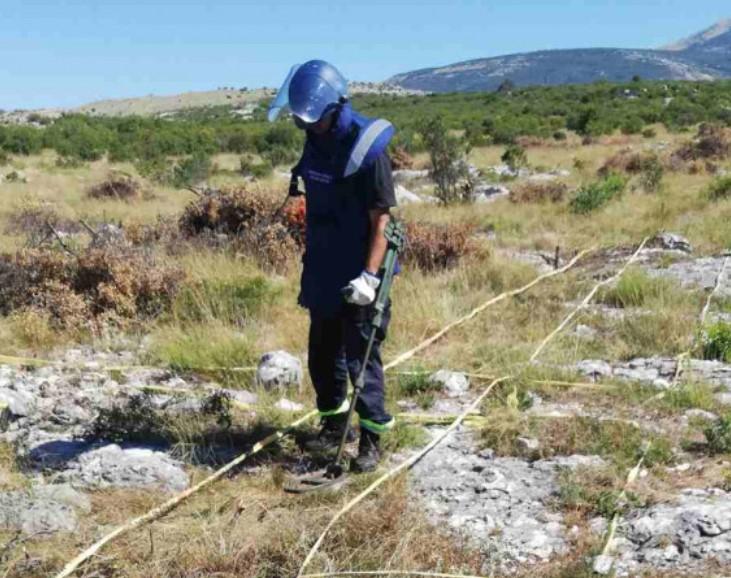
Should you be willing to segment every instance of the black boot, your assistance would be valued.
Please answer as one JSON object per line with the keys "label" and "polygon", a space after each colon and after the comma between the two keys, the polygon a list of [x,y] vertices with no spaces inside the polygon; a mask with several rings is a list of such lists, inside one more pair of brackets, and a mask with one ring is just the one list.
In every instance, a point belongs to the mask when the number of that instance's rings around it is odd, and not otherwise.
{"label": "black boot", "polygon": [[[335,452],[338,448],[342,437],[343,431],[347,423],[347,413],[321,418],[321,428],[316,437],[305,442],[304,445],[304,450],[314,453],[322,453]],[[346,440],[347,444],[355,441],[355,432],[350,427]]]}
{"label": "black boot", "polygon": [[355,472],[362,473],[374,471],[377,467],[380,461],[380,435],[363,428],[362,428],[360,438],[358,455],[351,463],[351,470]]}

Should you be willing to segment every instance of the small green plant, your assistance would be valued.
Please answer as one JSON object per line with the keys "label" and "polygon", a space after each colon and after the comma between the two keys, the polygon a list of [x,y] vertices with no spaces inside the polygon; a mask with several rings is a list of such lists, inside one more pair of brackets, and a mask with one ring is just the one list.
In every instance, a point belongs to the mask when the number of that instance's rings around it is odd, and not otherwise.
{"label": "small green plant", "polygon": [[652,128],[645,128],[642,132],[642,136],[645,138],[649,139],[654,138],[657,136],[657,132]]}
{"label": "small green plant", "polygon": [[528,163],[525,149],[521,146],[517,144],[509,144],[505,150],[501,157],[501,161],[507,165],[513,172],[517,171],[521,168],[527,166]]}
{"label": "small green plant", "polygon": [[199,153],[180,161],[173,167],[171,179],[171,184],[178,188],[183,188],[195,185],[207,179],[211,172],[212,166],[210,157],[205,154]]}
{"label": "small green plant", "polygon": [[664,168],[657,156],[652,156],[643,163],[639,179],[640,184],[644,191],[648,193],[656,193],[661,190],[663,184]]}
{"label": "small green plant", "polygon": [[718,177],[708,185],[704,192],[705,196],[712,201],[716,201],[724,199],[731,198],[731,176]]}
{"label": "small green plant", "polygon": [[267,161],[259,163],[254,162],[252,158],[248,155],[240,158],[240,173],[244,176],[252,177],[258,179],[266,178],[272,174],[273,170],[272,164]]}
{"label": "small green plant", "polygon": [[671,283],[665,279],[652,277],[642,270],[637,268],[631,268],[622,275],[616,285],[606,290],[601,296],[601,301],[607,305],[621,308],[640,307],[653,300],[663,299],[675,290]]}
{"label": "small green plant", "polygon": [[429,373],[418,370],[412,373],[400,375],[398,379],[398,387],[401,395],[408,396],[414,396],[427,393],[435,393],[441,390],[439,382],[431,381]]}
{"label": "small green plant", "polygon": [[470,149],[469,142],[465,139],[450,134],[441,116],[435,116],[421,124],[420,131],[429,154],[431,167],[430,169],[431,175],[436,184],[436,196],[444,204],[468,200],[471,196],[471,190],[465,190],[459,186],[459,181],[467,177],[467,166],[464,160]]}
{"label": "small green plant", "polygon": [[731,412],[725,416],[721,417],[713,423],[703,430],[706,438],[708,452],[712,455],[731,453]]}
{"label": "small green plant", "polygon": [[570,204],[571,210],[577,214],[587,214],[604,206],[624,191],[626,184],[626,180],[622,176],[615,174],[610,174],[605,178],[580,188],[576,193]]}
{"label": "small green plant", "polygon": [[703,341],[703,355],[705,359],[719,360],[729,362],[731,362],[731,324],[720,321],[707,328]]}

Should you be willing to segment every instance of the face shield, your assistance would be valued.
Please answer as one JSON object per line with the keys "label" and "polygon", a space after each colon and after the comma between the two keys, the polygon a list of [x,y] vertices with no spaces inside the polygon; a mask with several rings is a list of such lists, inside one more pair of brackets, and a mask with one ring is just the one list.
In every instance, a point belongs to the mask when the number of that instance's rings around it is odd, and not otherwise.
{"label": "face shield", "polygon": [[268,117],[273,122],[283,107],[288,106],[292,113],[304,124],[316,123],[328,112],[336,106],[347,94],[347,82],[335,67],[323,61],[314,60],[301,65],[294,65],[270,107]]}

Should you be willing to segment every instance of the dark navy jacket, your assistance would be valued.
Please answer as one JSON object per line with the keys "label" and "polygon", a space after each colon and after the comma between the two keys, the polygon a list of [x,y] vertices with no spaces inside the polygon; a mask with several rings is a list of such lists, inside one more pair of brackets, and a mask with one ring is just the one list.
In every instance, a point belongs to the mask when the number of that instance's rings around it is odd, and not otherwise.
{"label": "dark navy jacket", "polygon": [[327,135],[319,136],[308,133],[303,154],[293,173],[304,180],[306,193],[306,242],[301,283],[300,304],[319,315],[336,315],[344,304],[341,289],[364,270],[369,247],[370,225],[368,198],[359,177],[385,150],[394,133],[393,126],[386,121],[369,119],[358,114],[346,103],[339,113],[333,128]]}

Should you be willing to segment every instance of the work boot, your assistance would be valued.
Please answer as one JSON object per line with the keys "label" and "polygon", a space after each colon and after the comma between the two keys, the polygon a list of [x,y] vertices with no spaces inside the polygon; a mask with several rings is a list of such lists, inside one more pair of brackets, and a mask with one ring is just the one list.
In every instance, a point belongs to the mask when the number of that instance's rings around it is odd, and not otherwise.
{"label": "work boot", "polygon": [[353,472],[362,473],[374,471],[377,467],[380,461],[380,435],[363,428],[362,428],[360,437],[358,455],[351,463],[351,469]]}
{"label": "work boot", "polygon": [[[342,437],[343,431],[347,424],[347,413],[321,418],[321,428],[316,437],[305,442],[304,449],[309,452],[316,453],[327,453],[337,451],[339,445]],[[355,441],[355,432],[350,427],[346,440],[347,444]]]}

